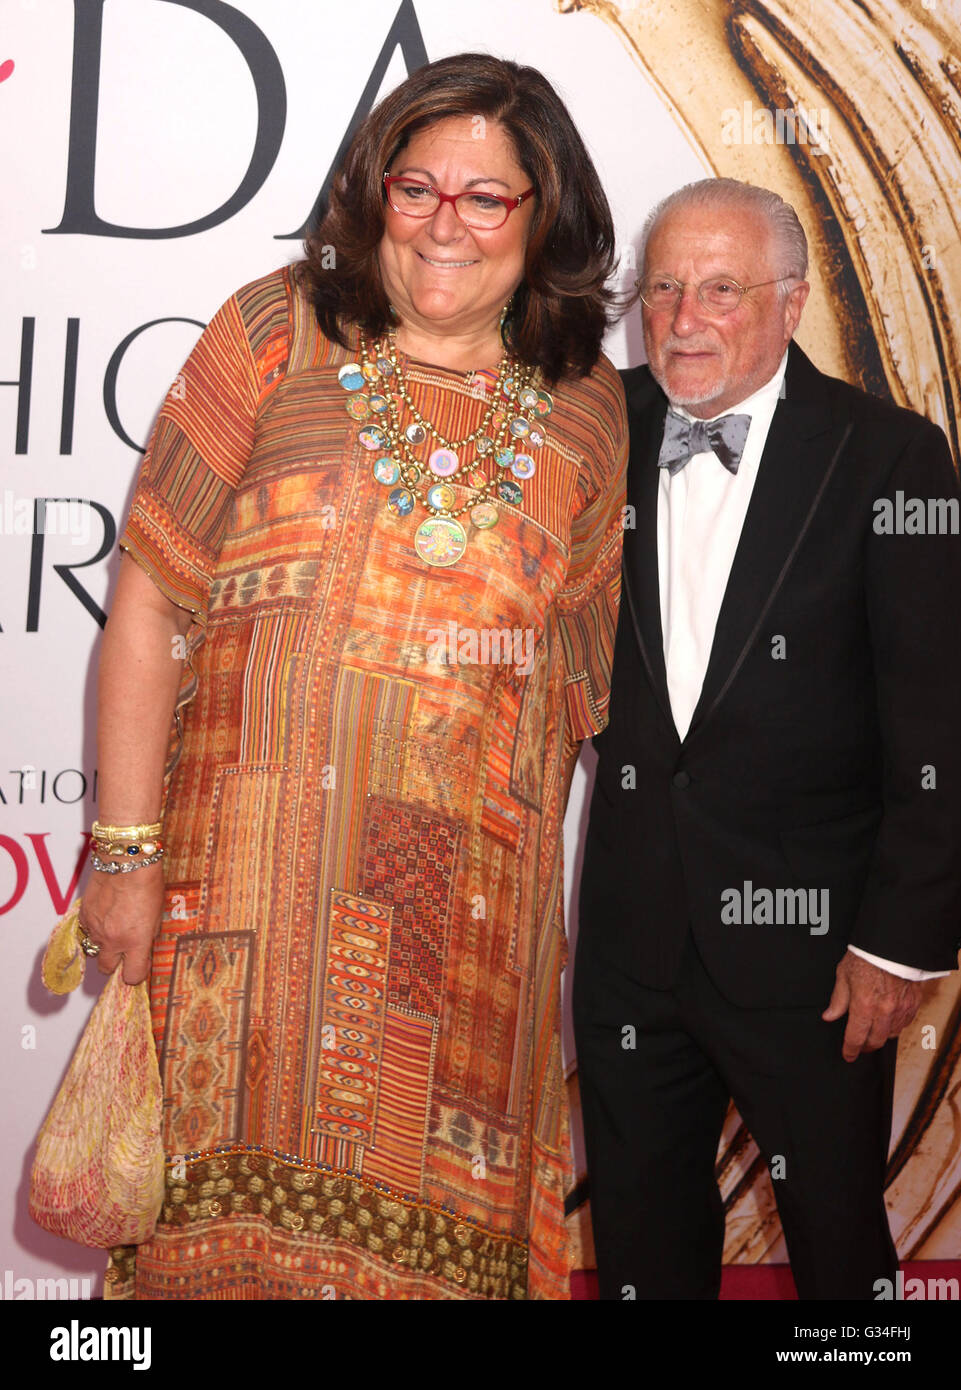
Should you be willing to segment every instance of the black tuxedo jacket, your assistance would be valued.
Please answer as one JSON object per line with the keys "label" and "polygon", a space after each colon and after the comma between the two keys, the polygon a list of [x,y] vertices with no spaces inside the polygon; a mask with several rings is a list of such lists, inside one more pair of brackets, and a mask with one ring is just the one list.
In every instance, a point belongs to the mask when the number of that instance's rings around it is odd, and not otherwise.
{"label": "black tuxedo jacket", "polygon": [[[689,927],[715,984],[732,1002],[746,1006],[828,1005],[837,964],[849,942],[888,960],[931,970],[955,969],[961,937],[961,535],[884,533],[879,499],[889,499],[895,525],[914,499],[958,499],[958,486],[944,434],[924,419],[823,375],[791,344],[783,398],[778,401],[721,609],[702,694],[683,742],[674,727],[667,690],[660,616],[657,545],[657,465],[667,401],[645,367],[623,372],[631,429],[627,529],[609,725],[594,741],[599,757],[584,857],[579,920],[580,949],[597,952],[650,988],[672,987]],[[949,516],[956,500],[930,517]]]}

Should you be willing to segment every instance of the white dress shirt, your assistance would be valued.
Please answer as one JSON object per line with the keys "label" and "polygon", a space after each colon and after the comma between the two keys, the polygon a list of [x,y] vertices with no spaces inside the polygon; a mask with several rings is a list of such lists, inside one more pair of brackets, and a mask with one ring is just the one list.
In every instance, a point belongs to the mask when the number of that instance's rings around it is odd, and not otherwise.
{"label": "white dress shirt", "polygon": [[[737,473],[730,473],[711,450],[695,455],[673,476],[666,467],[660,470],[657,521],[659,593],[667,683],[674,721],[681,740],[685,738],[702,689],[715,634],[716,624],[761,461],[764,446],[783,386],[787,360],[786,351],[773,377],[754,394],[722,414],[747,414],[751,421]],[[898,977],[916,981],[937,977],[950,972],[929,972],[891,962],[850,945],[850,951]],[[696,419],[682,406],[672,405],[673,411],[690,421]]]}

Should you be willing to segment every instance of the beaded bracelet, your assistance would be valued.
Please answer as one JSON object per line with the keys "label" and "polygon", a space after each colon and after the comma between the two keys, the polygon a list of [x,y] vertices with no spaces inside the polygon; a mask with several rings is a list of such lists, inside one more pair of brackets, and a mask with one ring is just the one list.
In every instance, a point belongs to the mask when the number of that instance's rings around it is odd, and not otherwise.
{"label": "beaded bracelet", "polygon": [[107,839],[95,836],[91,843],[91,853],[98,853],[103,856],[117,858],[135,858],[151,855],[164,846],[160,836],[141,842],[131,842]]}
{"label": "beaded bracelet", "polygon": [[165,851],[161,846],[155,853],[147,857],[121,862],[117,860],[107,861],[102,860],[96,853],[92,854],[92,865],[96,871],[110,874],[127,873],[157,862],[163,857]]}

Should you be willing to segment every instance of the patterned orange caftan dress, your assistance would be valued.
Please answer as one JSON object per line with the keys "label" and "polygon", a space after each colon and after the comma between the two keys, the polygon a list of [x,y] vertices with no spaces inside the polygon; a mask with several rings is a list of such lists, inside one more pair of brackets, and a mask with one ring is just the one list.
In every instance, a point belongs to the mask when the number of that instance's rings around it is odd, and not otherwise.
{"label": "patterned orange caftan dress", "polygon": [[[618,598],[627,441],[622,386],[606,358],[587,378],[557,384],[535,474],[491,529],[474,530],[457,565],[433,568],[416,554],[412,536],[423,512],[401,519],[389,512],[337,374],[357,354],[327,342],[288,268],[246,286],[216,313],[163,404],[120,543],[171,600],[192,612],[164,791],[166,911],[153,954],[151,997],[164,1094],[165,1204],[151,1241],[111,1252],[107,1296],[149,1299],[564,1299],[570,1296],[564,1197],[572,1182],[560,1028],[560,976],[564,963],[562,824],[565,769],[578,741],[604,727]],[[401,358],[413,401],[450,438],[463,438],[482,420],[494,374],[465,375]],[[502,633],[498,660],[483,636]]]}

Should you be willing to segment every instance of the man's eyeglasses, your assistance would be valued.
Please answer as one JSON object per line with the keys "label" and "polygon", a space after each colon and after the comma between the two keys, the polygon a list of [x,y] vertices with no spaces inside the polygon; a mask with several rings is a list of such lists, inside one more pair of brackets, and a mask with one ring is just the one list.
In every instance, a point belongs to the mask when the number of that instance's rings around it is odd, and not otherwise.
{"label": "man's eyeglasses", "polygon": [[[695,286],[699,302],[712,313],[720,315],[728,314],[737,308],[743,295],[750,290],[772,284],[777,284],[794,277],[787,276],[743,286],[730,277],[719,277],[706,280]],[[637,288],[644,305],[655,311],[671,310],[676,306],[687,286],[668,276],[649,275],[637,281]]]}
{"label": "man's eyeglasses", "polygon": [[435,214],[444,202],[451,203],[457,216],[466,226],[490,231],[503,225],[510,213],[534,194],[532,187],[514,198],[486,192],[464,192],[454,195],[442,192],[430,185],[402,176],[392,176],[385,172],[383,180],[390,207],[403,215],[424,220]]}

